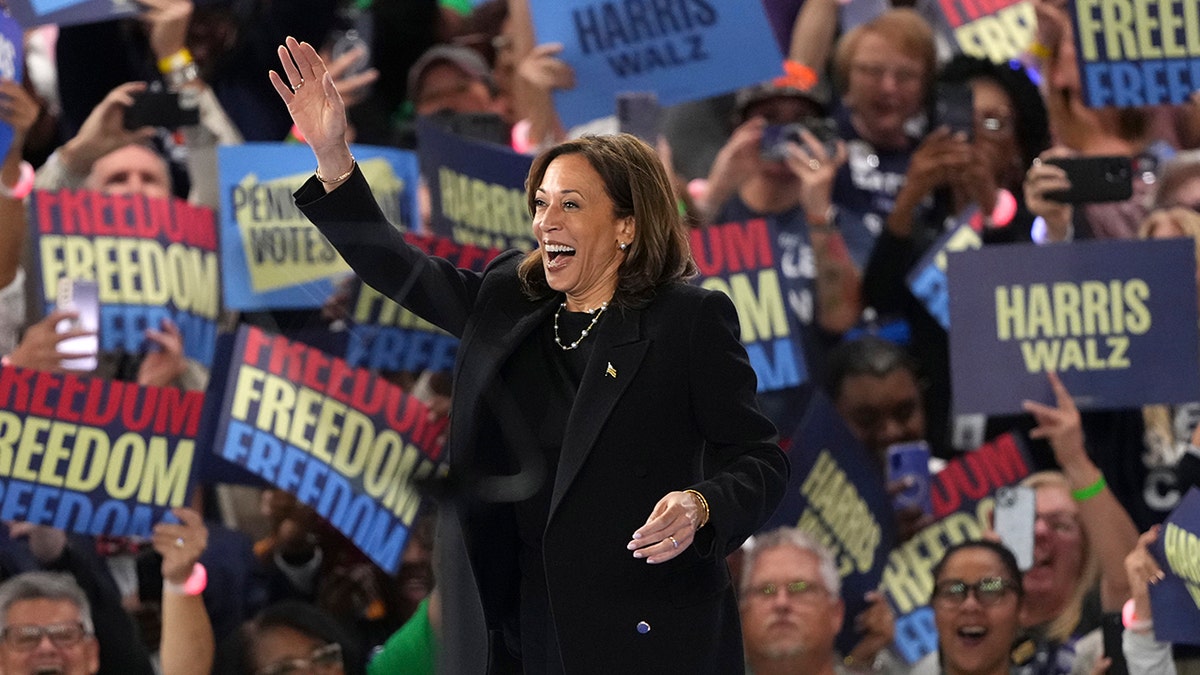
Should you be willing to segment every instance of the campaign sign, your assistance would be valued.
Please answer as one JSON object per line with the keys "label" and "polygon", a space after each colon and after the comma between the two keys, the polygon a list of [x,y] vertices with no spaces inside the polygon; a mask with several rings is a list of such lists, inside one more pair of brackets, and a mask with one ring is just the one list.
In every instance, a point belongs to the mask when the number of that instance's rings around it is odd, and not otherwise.
{"label": "campaign sign", "polygon": [[1194,400],[1200,386],[1194,246],[1190,238],[1152,241],[1118,240],[1079,242],[1064,246],[1006,245],[949,254],[951,334],[950,350],[955,413],[1005,414],[1019,412],[1022,399],[1054,401],[1046,371],[1057,372],[1080,409],[1136,408],[1149,403],[1174,403]]}
{"label": "campaign sign", "polygon": [[964,54],[1002,64],[1019,57],[1027,51],[1036,34],[1036,13],[1032,0],[927,0],[924,6],[927,14],[932,13],[937,17],[931,23],[947,37],[947,41]]}
{"label": "campaign sign", "polygon": [[172,508],[186,505],[191,486],[197,434],[204,402],[203,392],[143,386],[68,373],[63,374],[5,366],[0,369],[0,519],[33,523],[90,535],[108,534],[150,536],[152,528]]}
{"label": "campaign sign", "polygon": [[846,619],[836,642],[840,651],[847,654],[858,640],[853,618],[867,607],[863,595],[878,588],[886,559],[896,542],[895,520],[880,469],[876,467],[859,441],[854,437],[824,394],[816,392],[793,438],[795,442],[789,450],[792,471],[785,496],[763,530],[784,526],[796,527],[824,545],[835,557],[842,582],[842,597],[846,603]]}
{"label": "campaign sign", "polygon": [[[221,197],[222,265],[226,306],[241,311],[316,308],[332,293],[335,278],[350,270],[337,252],[296,206],[293,195],[313,174],[314,159],[308,146],[279,143],[250,143],[218,148]],[[418,177],[415,154],[391,148],[355,145],[351,149],[383,213],[400,230],[414,229],[419,219],[416,194]]]}
{"label": "campaign sign", "polygon": [[433,232],[457,242],[486,248],[531,250],[536,244],[532,231],[530,214],[524,185],[533,158],[499,145],[454,134],[428,119],[418,119],[417,134],[421,172],[429,189],[432,213],[431,228]]}
{"label": "campaign sign", "polygon": [[7,0],[8,10],[24,28],[47,24],[55,24],[63,26],[102,22],[137,15],[141,10],[141,6],[134,0]]}
{"label": "campaign sign", "polygon": [[60,277],[97,281],[100,307],[99,344],[101,351],[145,352],[150,346],[144,334],[147,328],[161,330],[163,319],[171,319],[182,333],[185,356],[207,366],[212,363],[220,301],[217,234],[213,211],[176,198],[150,198],[140,195],[110,194],[66,189],[56,192],[33,191],[29,211],[33,220],[32,237],[38,270],[36,284],[46,312],[53,311]]}
{"label": "campaign sign", "polygon": [[1068,10],[1074,26],[1077,59],[1085,104],[1092,107],[1110,106],[1131,107],[1186,103],[1192,93],[1200,88],[1200,0],[1170,0],[1148,3],[1125,0],[1072,0]]}
{"label": "campaign sign", "polygon": [[943,234],[930,248],[908,275],[906,281],[913,294],[944,329],[949,330],[950,324],[948,280],[946,274],[947,256],[949,252],[981,248],[982,239],[967,222],[963,222],[953,229]]}
{"label": "campaign sign", "polygon": [[556,108],[564,125],[571,128],[612,111],[612,103],[618,91],[654,91],[664,106],[705,98],[769,80],[779,74],[782,55],[759,0],[685,0],[668,3],[616,2],[603,0],[529,0],[538,43],[557,42],[565,46],[559,57],[574,69],[577,87],[555,93]]}
{"label": "campaign sign", "polygon": [[366,555],[388,573],[396,573],[408,533],[421,501],[414,483],[437,472],[446,418],[431,422],[427,406],[392,383],[364,369],[351,368],[345,361],[254,327],[242,326],[232,351],[213,445],[215,456],[238,465],[297,497],[350,539]]}
{"label": "campaign sign", "polygon": [[[388,298],[355,277],[347,279],[344,295],[348,339],[343,356],[350,366],[385,372],[431,370],[452,370],[459,340],[396,304],[404,298]],[[487,264],[501,252],[497,249],[486,249],[471,245],[461,245],[441,236],[405,233],[406,241],[430,255],[446,259],[458,268],[481,272]]]}
{"label": "campaign sign", "polygon": [[757,376],[759,392],[795,387],[808,379],[808,373],[799,336],[786,305],[777,264],[779,256],[774,225],[765,219],[760,218],[742,222],[733,222],[691,230],[691,250],[701,273],[691,282],[704,288],[723,292],[732,299],[739,315],[742,342]]}
{"label": "campaign sign", "polygon": [[1025,449],[1012,434],[1003,434],[978,449],[949,463],[946,468],[932,477],[932,515],[937,521],[891,551],[882,574],[882,588],[896,615],[894,648],[910,664],[938,648],[938,636],[929,602],[934,584],[932,570],[948,547],[966,541],[978,540],[990,525],[994,504],[994,492],[997,488],[1015,484],[1031,473],[1032,463]]}
{"label": "campaign sign", "polygon": [[[24,75],[24,49],[23,28],[7,13],[0,10],[0,79],[20,83]],[[14,133],[11,125],[6,122],[0,121],[0,156],[6,154],[12,143]]]}
{"label": "campaign sign", "polygon": [[1196,631],[1200,623],[1200,488],[1193,486],[1166,520],[1157,542],[1151,547],[1167,577],[1148,587],[1149,592],[1155,637],[1158,641],[1183,644],[1200,645],[1200,632]]}

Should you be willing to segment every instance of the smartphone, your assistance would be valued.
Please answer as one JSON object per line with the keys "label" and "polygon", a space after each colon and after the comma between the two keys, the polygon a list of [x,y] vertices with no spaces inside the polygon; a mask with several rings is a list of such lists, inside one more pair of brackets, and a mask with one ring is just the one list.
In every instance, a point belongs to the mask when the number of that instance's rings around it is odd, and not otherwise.
{"label": "smartphone", "polygon": [[656,94],[650,90],[645,92],[622,92],[617,94],[616,101],[616,110],[620,132],[634,135],[653,147],[657,144],[661,117],[661,109]]}
{"label": "smartphone", "polygon": [[99,315],[100,311],[98,285],[95,281],[62,277],[58,283],[56,305],[57,309],[78,312],[76,317],[59,321],[55,328],[58,333],[79,329],[90,331],[91,335],[76,337],[59,342],[57,348],[60,354],[87,354],[79,358],[69,358],[62,361],[63,367],[70,370],[85,371],[95,370],[97,366]]}
{"label": "smartphone", "polygon": [[463,113],[446,110],[429,115],[430,119],[449,132],[466,138],[493,143],[505,146],[510,146],[511,142],[510,128],[498,114],[490,113]]}
{"label": "smartphone", "polygon": [[969,140],[974,137],[974,110],[973,93],[969,83],[944,83],[937,86],[935,105],[936,124],[948,127],[951,132],[964,133]]}
{"label": "smartphone", "polygon": [[1099,156],[1095,157],[1068,157],[1047,159],[1046,162],[1063,168],[1071,184],[1070,188],[1066,190],[1049,192],[1044,195],[1047,199],[1067,203],[1086,203],[1124,201],[1130,199],[1133,193],[1132,184],[1133,175],[1132,160],[1127,156]]}
{"label": "smartphone", "polygon": [[1002,543],[1014,553],[1019,567],[1023,572],[1033,567],[1034,542],[1034,532],[1036,519],[1035,492],[1033,488],[1024,486],[999,487],[995,494],[994,531],[999,535]]}
{"label": "smartphone", "polygon": [[124,118],[124,127],[130,131],[146,126],[152,126],[170,129],[199,124],[199,109],[195,106],[187,108],[181,106],[180,96],[177,92],[159,91],[143,91],[133,93],[133,103],[126,108]]}
{"label": "smartphone", "polygon": [[774,161],[783,161],[786,156],[786,142],[794,142],[802,148],[807,148],[800,131],[807,130],[821,143],[827,156],[831,158],[836,156],[839,137],[836,123],[833,119],[824,117],[809,117],[800,122],[784,125],[769,125],[764,128],[759,152],[763,158]]}
{"label": "smartphone", "polygon": [[889,446],[887,452],[888,482],[893,482],[906,478],[911,478],[912,485],[893,497],[893,507],[898,510],[916,506],[927,514],[932,514],[931,493],[930,489],[931,479],[929,468],[930,448],[924,440],[894,444]]}
{"label": "smartphone", "polygon": [[1104,655],[1112,660],[1111,664],[1105,671],[1105,675],[1129,675],[1128,666],[1123,651],[1123,636],[1124,626],[1122,622],[1122,616],[1120,612],[1107,612],[1102,615],[1102,630]]}

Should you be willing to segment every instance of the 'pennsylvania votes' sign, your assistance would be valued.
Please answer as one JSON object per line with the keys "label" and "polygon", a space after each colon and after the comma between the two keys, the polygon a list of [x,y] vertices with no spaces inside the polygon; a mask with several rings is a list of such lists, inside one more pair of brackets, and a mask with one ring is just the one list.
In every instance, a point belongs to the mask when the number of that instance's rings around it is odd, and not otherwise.
{"label": "'pennsylvania votes' sign", "polygon": [[[298,210],[293,195],[313,174],[313,156],[308,146],[279,143],[252,143],[218,148],[221,191],[222,264],[226,306],[238,310],[318,308],[332,292],[334,279],[350,270],[344,261],[312,223]],[[418,219],[416,191],[417,171],[415,154],[397,149],[355,145],[351,148],[381,210],[394,226],[402,230],[414,229]]]}

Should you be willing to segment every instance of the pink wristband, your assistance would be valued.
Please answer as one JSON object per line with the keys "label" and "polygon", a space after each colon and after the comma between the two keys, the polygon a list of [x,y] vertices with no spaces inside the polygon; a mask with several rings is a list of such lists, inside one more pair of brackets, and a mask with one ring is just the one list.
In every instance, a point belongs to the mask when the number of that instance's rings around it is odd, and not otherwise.
{"label": "pink wristband", "polygon": [[207,585],[207,572],[205,567],[200,562],[195,563],[191,574],[183,584],[174,583],[164,579],[163,586],[164,592],[168,591],[180,595],[185,595],[194,596],[198,595],[204,591]]}

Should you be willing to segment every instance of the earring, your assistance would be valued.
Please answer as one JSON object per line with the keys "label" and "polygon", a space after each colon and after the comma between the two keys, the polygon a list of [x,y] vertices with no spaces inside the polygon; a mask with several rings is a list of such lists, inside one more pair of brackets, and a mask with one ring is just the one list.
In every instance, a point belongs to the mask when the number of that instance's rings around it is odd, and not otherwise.
{"label": "earring", "polygon": [[628,248],[628,244],[624,242],[619,242],[618,245],[619,250],[624,251]]}

